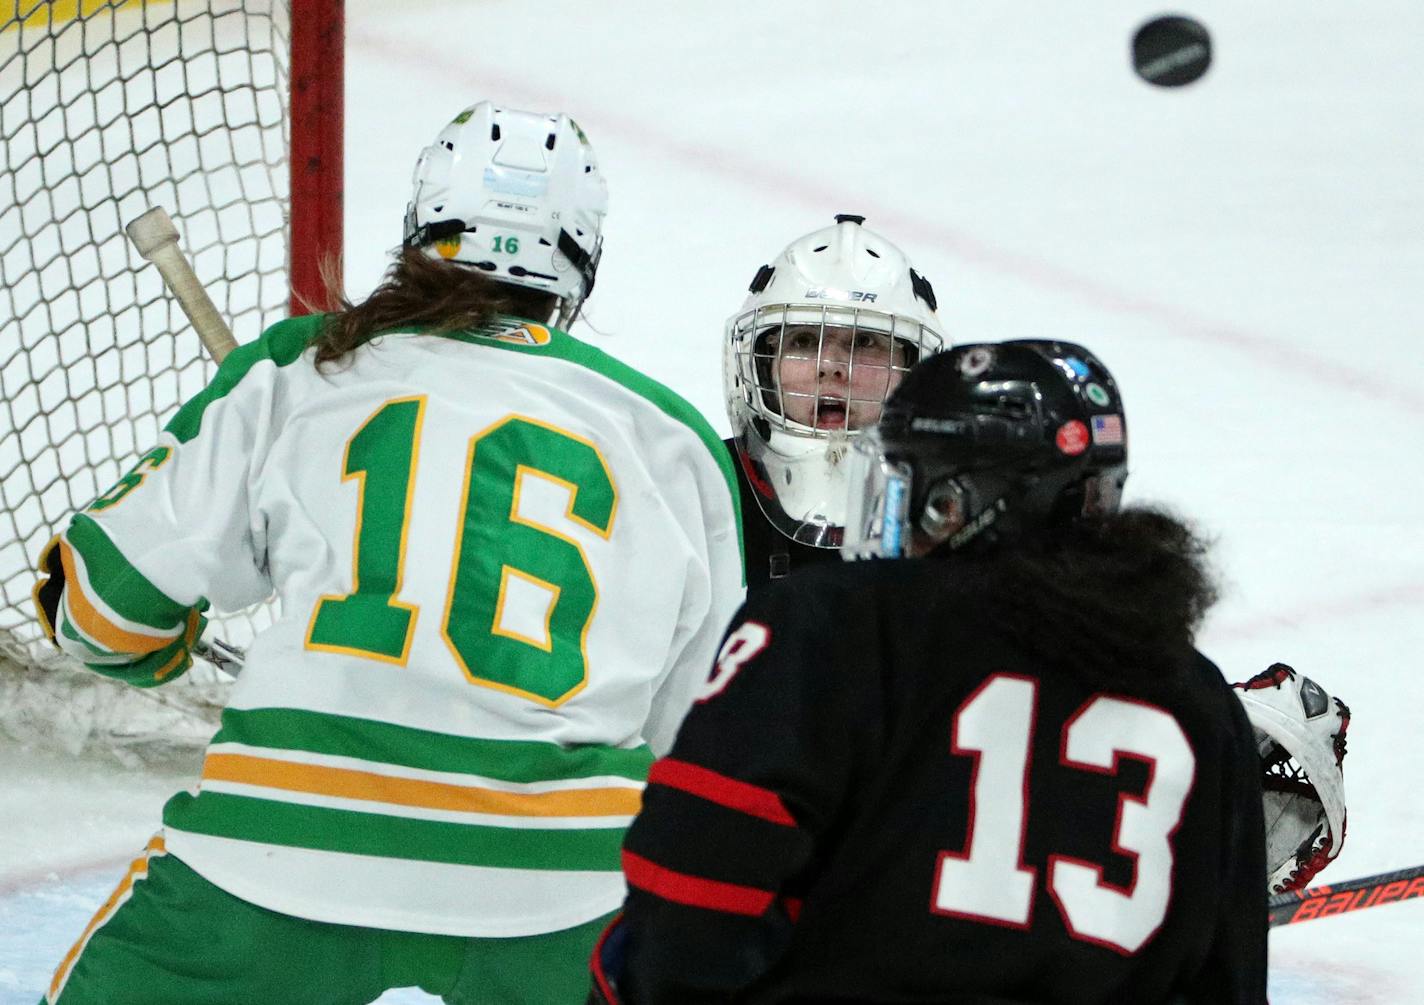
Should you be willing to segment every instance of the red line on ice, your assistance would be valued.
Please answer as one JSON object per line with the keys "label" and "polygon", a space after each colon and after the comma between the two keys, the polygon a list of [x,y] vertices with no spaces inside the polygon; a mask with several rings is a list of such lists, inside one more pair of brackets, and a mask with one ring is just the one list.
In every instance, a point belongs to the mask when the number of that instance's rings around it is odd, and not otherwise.
{"label": "red line on ice", "polygon": [[1297,625],[1344,621],[1396,607],[1416,609],[1424,602],[1424,583],[1415,582],[1394,586],[1349,598],[1326,599],[1275,614],[1227,623],[1209,633],[1213,642],[1254,638],[1279,633],[1285,628],[1291,628]]}

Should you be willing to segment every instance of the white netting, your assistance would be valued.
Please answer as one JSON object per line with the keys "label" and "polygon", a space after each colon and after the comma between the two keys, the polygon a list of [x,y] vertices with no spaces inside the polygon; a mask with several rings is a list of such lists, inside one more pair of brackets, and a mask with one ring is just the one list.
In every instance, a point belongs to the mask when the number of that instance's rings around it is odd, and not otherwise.
{"label": "white netting", "polygon": [[[122,225],[152,205],[163,205],[174,218],[199,276],[241,343],[286,314],[286,155],[288,12],[285,0],[205,0],[139,3],[132,0],[18,0],[0,29],[0,400],[0,654],[0,729],[26,740],[44,737],[72,750],[97,744],[127,748],[196,742],[210,732],[220,675],[200,665],[186,682],[151,691],[125,688],[64,664],[43,640],[29,601],[37,555],[68,516],[114,482],[155,439],[177,406],[203,387],[213,368],[157,274],[129,245]],[[269,616],[265,610],[226,619],[220,633],[241,643]]]}

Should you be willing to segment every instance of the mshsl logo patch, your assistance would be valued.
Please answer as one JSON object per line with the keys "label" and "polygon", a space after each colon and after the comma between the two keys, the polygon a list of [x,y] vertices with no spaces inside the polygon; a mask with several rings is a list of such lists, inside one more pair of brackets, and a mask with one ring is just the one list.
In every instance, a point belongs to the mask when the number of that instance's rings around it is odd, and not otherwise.
{"label": "mshsl logo patch", "polygon": [[548,345],[552,339],[552,334],[547,327],[533,323],[524,323],[520,325],[476,333],[483,337],[514,344],[536,347]]}

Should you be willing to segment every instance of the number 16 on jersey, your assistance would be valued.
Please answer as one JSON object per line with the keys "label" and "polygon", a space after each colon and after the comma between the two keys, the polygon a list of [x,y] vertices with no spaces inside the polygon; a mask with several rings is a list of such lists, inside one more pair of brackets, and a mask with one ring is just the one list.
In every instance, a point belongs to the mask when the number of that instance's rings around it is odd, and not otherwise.
{"label": "number 16 on jersey", "polygon": [[[598,587],[581,544],[564,530],[530,516],[521,508],[521,497],[533,480],[552,483],[567,493],[566,519],[605,539],[611,535],[617,508],[617,488],[597,445],[580,436],[533,418],[509,414],[469,438],[462,498],[450,500],[460,514],[440,632],[461,671],[471,683],[508,692],[544,705],[557,706],[582,689],[587,681],[586,636],[598,608]],[[342,480],[356,480],[359,492],[353,551],[352,589],[346,594],[322,596],[313,610],[306,648],[354,655],[404,666],[408,659],[420,605],[400,599],[426,396],[387,400],[363,423],[348,442],[342,469]],[[544,598],[543,625],[513,625],[505,610],[514,594]]]}

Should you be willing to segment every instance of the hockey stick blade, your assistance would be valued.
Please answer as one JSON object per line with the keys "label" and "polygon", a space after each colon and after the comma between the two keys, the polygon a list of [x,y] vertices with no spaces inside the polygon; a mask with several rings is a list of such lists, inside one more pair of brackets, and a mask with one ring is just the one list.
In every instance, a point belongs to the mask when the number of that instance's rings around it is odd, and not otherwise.
{"label": "hockey stick blade", "polygon": [[125,231],[140,254],[157,267],[166,285],[188,318],[211,357],[218,363],[238,344],[179,247],[179,234],[167,212],[161,207],[153,207],[125,225]]}
{"label": "hockey stick blade", "polygon": [[1322,884],[1302,890],[1273,896],[1268,901],[1270,927],[1294,924],[1400,901],[1424,897],[1424,865],[1370,876],[1337,884]]}

